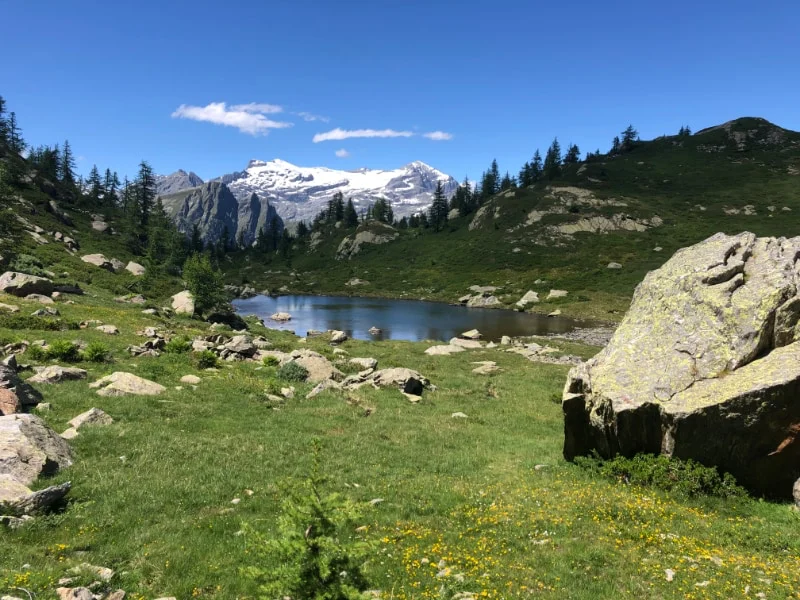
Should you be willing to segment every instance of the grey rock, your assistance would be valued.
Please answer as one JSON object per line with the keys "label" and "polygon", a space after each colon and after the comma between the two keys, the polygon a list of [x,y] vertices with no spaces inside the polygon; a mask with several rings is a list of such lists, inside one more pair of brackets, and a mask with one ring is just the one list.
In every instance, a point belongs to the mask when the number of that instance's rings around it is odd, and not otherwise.
{"label": "grey rock", "polygon": [[27,486],[34,482],[40,475],[51,475],[61,468],[69,467],[72,463],[72,453],[66,442],[51,429],[37,416],[29,414],[15,414],[0,417],[0,475],[5,474],[9,475],[22,484]]}
{"label": "grey rock", "polygon": [[566,297],[568,295],[568,291],[555,289],[551,289],[546,299],[549,300]]}
{"label": "grey rock", "polygon": [[86,370],[72,367],[65,367],[57,365],[51,365],[49,366],[37,368],[37,373],[26,381],[30,383],[49,384],[56,384],[64,381],[68,381],[85,379],[88,376]]}
{"label": "grey rock", "polygon": [[49,487],[33,492],[11,501],[0,502],[3,504],[3,512],[16,516],[25,515],[36,515],[44,513],[50,510],[57,504],[61,502],[71,489],[71,482],[66,482],[61,484]]}
{"label": "grey rock", "polygon": [[72,428],[78,430],[86,425],[109,425],[113,423],[113,418],[111,417],[101,409],[93,407],[70,420],[69,423]]}
{"label": "grey rock", "polygon": [[332,363],[326,358],[320,354],[309,350],[295,350],[290,354],[285,356],[281,361],[281,366],[291,362],[295,362],[305,368],[308,372],[307,382],[316,383],[329,379],[339,380],[343,379],[343,373],[334,367]]}
{"label": "grey rock", "polygon": [[467,340],[478,340],[482,338],[482,334],[476,329],[472,329],[462,333],[460,337]]}
{"label": "grey rock", "polygon": [[620,263],[614,262],[609,262],[607,266],[608,269],[617,270],[622,269],[622,265]]}
{"label": "grey rock", "polygon": [[192,294],[187,290],[176,294],[171,297],[171,305],[176,314],[194,315],[195,309],[195,303]]}
{"label": "grey rock", "polygon": [[110,375],[101,378],[93,383],[89,384],[90,388],[98,389],[98,395],[104,396],[135,395],[157,395],[167,390],[164,386],[129,373],[123,372],[115,372]]}
{"label": "grey rock", "polygon": [[466,351],[464,347],[456,345],[449,344],[447,345],[437,345],[427,348],[424,353],[431,356],[437,356],[448,355]]}
{"label": "grey rock", "polygon": [[0,278],[0,292],[20,297],[25,297],[31,294],[49,295],[55,290],[52,281],[46,278],[10,271],[3,274]]}
{"label": "grey rock", "polygon": [[373,369],[377,367],[378,361],[373,358],[357,358],[350,358],[348,362],[351,364],[362,367],[364,369]]}
{"label": "grey rock", "polygon": [[516,306],[521,309],[524,309],[527,305],[538,303],[540,300],[537,292],[529,290],[517,301]]}
{"label": "grey rock", "polygon": [[340,244],[337,251],[337,259],[348,259],[360,253],[363,245],[381,245],[395,240],[400,234],[390,225],[376,221],[370,221],[359,226],[354,235],[345,237]]}
{"label": "grey rock", "polygon": [[39,294],[32,293],[25,296],[25,300],[38,302],[42,304],[54,304],[54,300],[50,296]]}
{"label": "grey rock", "polygon": [[138,263],[131,261],[125,266],[125,270],[136,276],[143,276],[146,271],[145,267]]}
{"label": "grey rock", "polygon": [[344,342],[348,340],[348,335],[342,331],[334,330],[330,332],[331,336],[330,343],[335,344],[339,344]]}
{"label": "grey rock", "polygon": [[107,325],[99,325],[94,328],[99,331],[108,335],[117,335],[120,333],[117,327],[113,325],[105,324]]}
{"label": "grey rock", "polygon": [[631,307],[606,348],[588,362],[571,370],[564,392],[565,438],[564,454],[568,459],[595,451],[604,457],[648,452],[693,459],[733,474],[741,484],[758,493],[785,497],[800,474],[800,445],[793,442],[800,429],[800,404],[796,400],[800,384],[800,346],[794,325],[799,288],[797,258],[800,254],[800,238],[758,238],[752,233],[730,236],[721,233],[677,253],[659,269],[648,274],[636,290]]}
{"label": "grey rock", "polygon": [[111,261],[102,254],[89,254],[81,257],[81,260],[84,262],[106,270],[114,273],[114,267]]}

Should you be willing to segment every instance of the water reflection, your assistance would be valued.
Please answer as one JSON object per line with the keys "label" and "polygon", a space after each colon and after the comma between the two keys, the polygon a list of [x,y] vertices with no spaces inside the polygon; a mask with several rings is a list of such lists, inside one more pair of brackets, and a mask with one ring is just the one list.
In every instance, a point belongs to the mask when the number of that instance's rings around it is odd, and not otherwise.
{"label": "water reflection", "polygon": [[[430,340],[447,340],[469,329],[477,328],[487,340],[499,341],[502,336],[540,335],[566,332],[587,324],[564,317],[550,317],[510,311],[462,307],[433,302],[352,297],[312,296],[258,296],[233,302],[240,315],[256,315],[268,321],[268,327],[291,330],[303,337],[310,330],[325,331],[335,329],[344,331],[350,336],[357,339]],[[293,319],[285,324],[267,320],[269,316],[277,312],[289,312]],[[383,332],[377,336],[370,335],[368,330],[375,326]]]}

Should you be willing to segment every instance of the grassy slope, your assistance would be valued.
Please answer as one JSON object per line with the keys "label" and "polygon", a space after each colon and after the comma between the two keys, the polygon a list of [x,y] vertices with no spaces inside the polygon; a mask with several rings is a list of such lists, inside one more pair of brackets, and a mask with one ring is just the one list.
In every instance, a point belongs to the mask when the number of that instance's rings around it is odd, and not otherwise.
{"label": "grassy slope", "polygon": [[[54,583],[70,567],[86,561],[113,567],[118,573],[113,583],[140,599],[168,595],[225,599],[257,597],[257,588],[238,571],[254,560],[247,536],[238,535],[245,524],[271,533],[286,485],[309,472],[311,437],[320,437],[329,486],[357,500],[385,499],[365,513],[366,536],[378,546],[367,569],[374,586],[394,598],[438,598],[443,581],[449,590],[470,590],[483,597],[616,598],[713,598],[762,593],[771,598],[796,597],[800,584],[800,544],[795,533],[799,517],[784,505],[746,500],[683,501],[659,492],[600,481],[561,458],[562,418],[558,401],[567,368],[531,363],[516,355],[488,349],[444,357],[426,357],[423,343],[349,341],[343,346],[353,356],[374,356],[385,366],[406,366],[420,370],[440,388],[412,406],[396,391],[365,390],[348,394],[328,393],[308,401],[302,399],[309,386],[299,386],[298,397],[275,411],[262,399],[268,370],[249,363],[226,366],[216,373],[198,372],[188,354],[131,359],[124,347],[143,340],[134,333],[148,324],[193,336],[206,326],[187,319],[165,321],[140,314],[140,307],[117,304],[112,298],[132,288],[133,277],[108,273],[84,264],[54,243],[37,247],[24,236],[24,245],[67,281],[79,280],[90,293],[58,308],[66,320],[98,319],[119,326],[122,335],[113,338],[92,330],[60,332],[0,329],[2,341],[29,339],[102,341],[112,349],[113,364],[81,364],[93,379],[115,370],[127,370],[162,383],[169,390],[160,397],[100,398],[83,381],[39,388],[53,408],[44,418],[60,432],[70,418],[95,405],[116,418],[110,427],[87,429],[74,442],[76,464],[40,486],[71,479],[73,486],[67,510],[14,531],[0,531],[0,595],[24,586],[43,598],[54,598]],[[521,290],[542,275],[573,293],[562,307],[575,312],[621,306],[641,274],[665,258],[648,252],[657,242],[666,252],[717,229],[711,221],[687,219],[677,226],[684,205],[669,210],[670,195],[659,191],[645,198],[668,223],[661,231],[590,238],[570,250],[525,246],[535,254],[512,254],[503,228],[412,237],[367,252],[350,262],[334,263],[322,256],[296,259],[294,266],[320,290],[343,291],[342,283],[354,275],[372,281],[370,290],[391,294],[415,290],[430,297],[451,299],[472,283],[511,282]],[[680,192],[711,209],[727,204],[788,205],[800,211],[797,194],[777,168],[774,179],[756,177],[745,192],[740,176],[711,189]],[[98,252],[128,260],[117,238],[91,233],[86,215],[74,214],[81,253]],[[505,225],[543,200],[543,190],[533,189],[506,200],[499,221]],[[792,228],[784,216],[731,217],[731,227],[771,233]],[[611,178],[642,168],[647,155],[613,160],[604,167]],[[496,360],[505,371],[486,378],[470,374],[475,360]],[[289,334],[253,327],[283,349],[301,346]],[[197,373],[203,380],[196,390],[175,388],[184,374]],[[25,216],[47,229],[66,230],[41,212]],[[20,305],[26,315],[39,305],[0,295],[0,301]],[[605,270],[609,259],[626,263],[622,273]],[[436,578],[441,559],[452,568],[450,577]],[[320,339],[308,345],[333,357]],[[465,421],[449,416],[457,410],[470,415]],[[405,261],[388,261],[399,248]],[[283,281],[278,277],[263,281],[272,288]],[[674,581],[668,581],[664,569],[675,570]],[[482,261],[470,260],[470,244]],[[728,173],[721,156],[718,173]],[[581,347],[586,357],[596,349]]]}
{"label": "grassy slope", "polygon": [[[545,293],[552,288],[570,290],[568,298],[535,306],[535,311],[548,312],[556,307],[569,314],[617,321],[625,311],[634,288],[648,271],[658,267],[677,249],[696,242],[718,231],[733,233],[748,230],[758,234],[792,236],[800,233],[797,222],[800,211],[800,134],[781,130],[753,118],[736,121],[731,131],[756,131],[746,150],[740,152],[726,129],[718,129],[686,137],[670,137],[642,143],[630,153],[589,163],[579,175],[579,166],[568,167],[563,178],[552,183],[552,187],[575,186],[592,191],[599,198],[617,198],[628,202],[627,208],[581,209],[579,213],[547,216],[541,223],[507,232],[524,222],[530,210],[552,207],[546,183],[493,198],[490,208],[500,213],[472,232],[466,228],[472,216],[452,222],[446,231],[436,234],[405,231],[396,242],[368,248],[351,260],[335,261],[336,249],[345,232],[338,232],[312,252],[298,251],[289,267],[281,263],[264,264],[259,256],[238,256],[228,270],[230,282],[252,281],[258,289],[276,289],[283,285],[302,293],[338,293],[435,299],[451,302],[466,293],[471,284],[504,286],[501,299],[510,305],[529,289]],[[537,245],[542,226],[575,220],[587,215],[619,213],[646,218],[659,215],[665,225],[642,232],[617,232],[604,235],[582,233],[563,246]],[[723,209],[747,206],[754,205],[757,215],[726,215]],[[354,276],[369,281],[370,285],[351,289],[343,284]],[[777,131],[783,136],[778,143],[759,144]],[[605,268],[610,261],[623,263],[624,269],[616,271]],[[711,146],[724,148],[714,153],[704,150]],[[537,278],[546,280],[546,284],[535,285]],[[292,269],[300,275],[296,278],[289,275]]]}

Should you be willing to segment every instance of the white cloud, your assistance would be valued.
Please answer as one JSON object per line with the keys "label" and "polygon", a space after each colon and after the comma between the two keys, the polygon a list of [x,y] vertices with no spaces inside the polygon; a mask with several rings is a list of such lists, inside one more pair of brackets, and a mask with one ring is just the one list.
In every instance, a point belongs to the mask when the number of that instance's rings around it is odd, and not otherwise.
{"label": "white cloud", "polygon": [[313,122],[318,121],[326,123],[330,122],[330,118],[323,116],[307,112],[296,112],[295,115],[301,117],[304,121],[309,122]]}
{"label": "white cloud", "polygon": [[428,133],[422,134],[425,138],[436,141],[447,141],[453,139],[453,135],[449,133],[442,131],[434,131]]}
{"label": "white cloud", "polygon": [[344,130],[337,128],[327,132],[316,134],[313,138],[314,143],[333,140],[342,140],[354,138],[396,138],[401,137],[408,138],[414,135],[411,131],[398,131],[390,129],[378,130],[370,129],[348,130]]}
{"label": "white cloud", "polygon": [[261,103],[246,103],[248,104],[232,105],[230,108],[235,111],[240,111],[252,113],[271,114],[279,113],[283,112],[283,106]]}
{"label": "white cloud", "polygon": [[347,158],[351,156],[350,152],[343,148],[338,150],[335,153],[336,156],[340,158]]}
{"label": "white cloud", "polygon": [[252,103],[243,105],[235,105],[227,107],[225,102],[215,102],[203,107],[181,104],[172,114],[172,118],[181,118],[238,128],[241,132],[255,136],[260,135],[266,135],[270,129],[278,129],[292,127],[294,123],[275,121],[268,118],[264,114],[280,112],[281,108],[274,105]]}

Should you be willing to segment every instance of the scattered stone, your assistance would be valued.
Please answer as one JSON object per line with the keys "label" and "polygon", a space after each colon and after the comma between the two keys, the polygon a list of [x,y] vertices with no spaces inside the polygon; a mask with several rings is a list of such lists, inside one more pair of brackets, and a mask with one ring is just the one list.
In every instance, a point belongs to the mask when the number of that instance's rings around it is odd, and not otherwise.
{"label": "scattered stone", "polygon": [[352,358],[347,361],[351,364],[362,367],[364,369],[373,369],[377,367],[378,361],[373,358]]}
{"label": "scattered stone", "polygon": [[793,497],[795,505],[800,510],[800,478],[798,478],[793,487]]}
{"label": "scattered stone", "polygon": [[662,247],[658,246],[657,246],[653,248],[654,253],[655,252],[660,252],[664,249]]}
{"label": "scattered stone", "polygon": [[105,600],[125,600],[126,596],[126,591],[119,589],[112,592],[107,596]]}
{"label": "scattered stone", "polygon": [[516,307],[523,309],[528,305],[538,303],[540,300],[537,292],[529,290],[516,303]]}
{"label": "scattered stone", "polygon": [[619,263],[615,262],[611,262],[607,264],[607,269],[618,270],[618,269],[622,269],[622,265]]}
{"label": "scattered stone", "polygon": [[485,286],[473,285],[469,287],[469,290],[475,293],[482,294],[489,294],[495,292],[500,288],[493,286]]}
{"label": "scattered stone", "polygon": [[678,251],[662,267],[649,273],[637,288],[629,310],[608,345],[594,358],[571,371],[563,395],[565,426],[564,456],[569,459],[596,451],[604,457],[650,453],[690,458],[734,475],[740,484],[756,493],[777,497],[787,497],[797,476],[800,404],[795,401],[800,378],[800,288],[796,273],[800,238],[758,238],[750,232],[732,236],[719,233],[693,246]]}
{"label": "scattered stone", "polygon": [[349,354],[347,351],[341,348],[334,348],[332,352],[336,355],[340,355],[345,356]]}
{"label": "scattered stone", "polygon": [[23,299],[30,301],[36,301],[42,304],[54,304],[54,300],[50,296],[39,294],[29,294]]}
{"label": "scattered stone", "polygon": [[142,310],[142,314],[149,315],[157,315],[158,313],[159,312],[155,309],[151,308],[150,309],[146,309]]}
{"label": "scattered stone", "polygon": [[562,313],[560,309],[557,309],[547,314],[548,317],[556,317],[561,315]]}
{"label": "scattered stone", "polygon": [[186,384],[193,385],[197,385],[202,382],[199,377],[195,375],[190,374],[184,376],[180,378],[180,382]]}
{"label": "scattered stone", "polygon": [[480,365],[471,371],[473,374],[484,375],[488,375],[496,372],[500,370],[500,369],[494,361],[481,361],[472,363]]}
{"label": "scattered stone", "polygon": [[482,338],[482,335],[477,329],[473,329],[462,333],[460,337],[467,340],[478,340]]}
{"label": "scattered stone", "polygon": [[295,392],[295,388],[293,387],[290,387],[286,388],[281,388],[280,392],[283,397],[287,399],[291,399],[294,398]]}
{"label": "scattered stone", "polygon": [[464,419],[468,418],[468,415],[462,412],[455,412],[451,414],[451,418],[455,418]]}
{"label": "scattered stone", "polygon": [[194,299],[190,291],[186,290],[187,291],[179,292],[171,297],[171,308],[178,314],[193,315],[195,311],[195,304]]}
{"label": "scattered stone", "polygon": [[324,331],[311,329],[307,331],[306,336],[307,337],[318,337],[324,335]]}
{"label": "scattered stone", "polygon": [[56,384],[61,382],[85,379],[87,376],[87,371],[79,368],[71,367],[64,367],[57,365],[51,365],[49,366],[36,368],[36,374],[27,380],[29,383],[50,384]]}
{"label": "scattered stone", "polygon": [[126,270],[135,276],[140,276],[144,275],[146,271],[144,267],[140,264],[132,261],[129,261],[125,267],[125,271]]}
{"label": "scattered stone", "polygon": [[551,289],[547,297],[547,300],[550,300],[565,297],[568,295],[568,291],[563,290]]}
{"label": "scattered stone", "polygon": [[37,412],[49,412],[51,409],[51,404],[49,403],[39,403],[33,408]]}
{"label": "scattered stone", "polygon": [[112,268],[115,273],[118,272],[122,271],[125,267],[125,263],[115,258],[111,258],[110,260],[112,267]]}
{"label": "scattered stone", "polygon": [[44,307],[46,308],[39,309],[31,314],[31,316],[43,317],[46,316],[59,316],[60,312],[56,309],[51,307]]}
{"label": "scattered stone", "polygon": [[258,350],[250,337],[246,335],[238,335],[219,347],[219,353],[221,358],[228,361],[238,360],[242,360],[253,357]]}
{"label": "scattered stone", "polygon": [[81,259],[84,262],[106,270],[114,273],[114,267],[111,261],[102,254],[91,254],[82,256]]}
{"label": "scattered stone", "polygon": [[420,396],[424,388],[430,385],[429,380],[416,371],[406,368],[390,368],[377,371],[372,375],[372,384],[378,387],[398,387],[405,393]]}
{"label": "scattered stone", "polygon": [[79,436],[78,430],[72,427],[70,427],[60,434],[62,438],[66,440],[70,440],[74,439]]}
{"label": "scattered stone", "polygon": [[18,406],[18,410],[27,407],[33,406],[39,403],[42,398],[41,394],[26,382],[22,381],[17,374],[16,358],[9,358],[7,364],[0,364],[0,404],[8,406],[14,404]]}
{"label": "scattered stone", "polygon": [[448,355],[465,351],[465,347],[453,345],[447,344],[449,345],[438,345],[427,348],[424,353],[428,355],[435,356]]}
{"label": "scattered stone", "polygon": [[156,395],[160,394],[166,390],[164,386],[129,373],[123,372],[115,372],[110,375],[103,377],[88,386],[91,388],[99,388],[97,394],[103,396],[116,396],[128,394],[137,395]]}
{"label": "scattered stone", "polygon": [[89,589],[84,587],[72,588],[61,587],[56,589],[59,600],[95,600],[95,596]]}
{"label": "scattered stone", "polygon": [[479,341],[471,339],[450,338],[449,345],[454,346],[461,347],[467,349],[478,349],[484,347]]}
{"label": "scattered stone", "polygon": [[113,423],[113,418],[111,417],[101,409],[93,407],[87,411],[73,418],[69,423],[73,428],[77,430],[86,425],[109,425]]}
{"label": "scattered stone", "polygon": [[505,336],[505,335],[501,337],[501,341],[500,344],[505,346],[506,345],[510,345],[512,342],[511,338],[509,336]]}
{"label": "scattered stone", "polygon": [[107,222],[101,221],[92,221],[91,225],[92,229],[101,233],[105,233],[110,231],[110,227]]}
{"label": "scattered stone", "polygon": [[354,277],[345,283],[346,286],[353,286],[351,287],[358,286],[369,285],[369,281],[364,280],[357,278]]}
{"label": "scattered stone", "polygon": [[19,306],[2,303],[0,303],[0,312],[5,312],[16,313],[20,311],[20,310]]}
{"label": "scattered stone", "polygon": [[31,484],[41,475],[52,475],[60,468],[64,468],[72,465],[72,453],[66,442],[44,423],[40,417],[30,414],[16,414],[0,417],[0,475],[9,475],[18,482],[26,486]]}
{"label": "scattered stone", "polygon": [[331,330],[331,337],[330,342],[333,344],[339,344],[344,342],[348,340],[348,336],[345,332],[337,330]]}
{"label": "scattered stone", "polygon": [[270,319],[277,322],[286,322],[292,319],[291,314],[284,312],[278,312],[271,315]]}
{"label": "scattered stone", "polygon": [[378,328],[373,326],[368,331],[369,335],[377,336],[382,334],[382,330]]}
{"label": "scattered stone", "polygon": [[101,325],[94,328],[99,331],[108,335],[117,335],[120,333],[117,327],[113,325]]}
{"label": "scattered stone", "polygon": [[327,390],[342,390],[342,385],[335,381],[330,379],[325,380],[321,381],[306,395],[306,399],[311,399],[318,395]]}
{"label": "scattered stone", "polygon": [[11,415],[22,411],[23,407],[16,393],[10,389],[0,388],[0,415]]}
{"label": "scattered stone", "polygon": [[307,382],[316,383],[329,379],[341,380],[343,377],[343,373],[334,367],[332,363],[326,358],[320,354],[310,350],[295,350],[281,360],[281,366],[291,362],[295,362],[305,368],[308,372]]}
{"label": "scattered stone", "polygon": [[473,307],[486,308],[494,306],[498,306],[502,304],[502,303],[498,298],[493,295],[477,295],[469,299],[467,303],[467,307]]}

